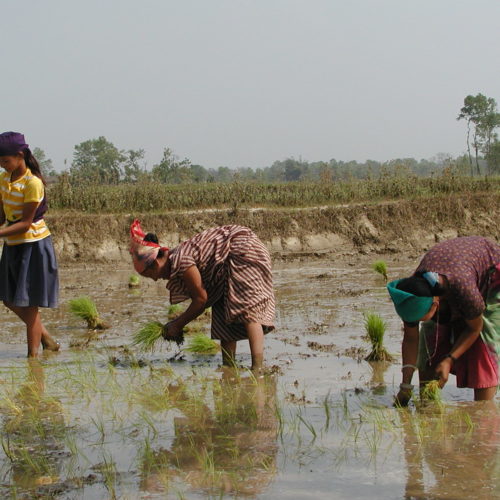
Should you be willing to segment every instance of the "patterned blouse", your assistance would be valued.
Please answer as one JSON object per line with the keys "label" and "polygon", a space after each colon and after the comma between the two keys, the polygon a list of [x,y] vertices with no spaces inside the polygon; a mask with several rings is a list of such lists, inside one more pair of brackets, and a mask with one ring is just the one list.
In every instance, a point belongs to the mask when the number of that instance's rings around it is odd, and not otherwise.
{"label": "patterned blouse", "polygon": [[469,320],[480,316],[485,310],[485,298],[492,267],[500,262],[500,246],[487,238],[472,236],[474,237],[461,237],[441,242],[430,249],[425,255],[417,268],[416,272],[429,271],[436,272],[446,277],[449,284],[449,291],[447,297],[450,308],[452,319],[463,318]]}

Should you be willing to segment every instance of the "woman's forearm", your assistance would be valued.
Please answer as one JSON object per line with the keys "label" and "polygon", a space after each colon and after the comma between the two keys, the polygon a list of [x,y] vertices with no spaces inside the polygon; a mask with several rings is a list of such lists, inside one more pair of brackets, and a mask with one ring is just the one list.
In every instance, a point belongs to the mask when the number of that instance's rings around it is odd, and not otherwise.
{"label": "woman's forearm", "polygon": [[405,383],[410,384],[415,370],[418,355],[419,337],[419,333],[418,326],[408,326],[404,325],[404,335],[402,345],[402,363],[404,368],[402,368],[402,382]]}
{"label": "woman's forearm", "polygon": [[466,329],[458,338],[451,349],[450,353],[454,358],[458,358],[464,354],[473,344],[477,339],[480,336],[481,330],[474,330]]}
{"label": "woman's forearm", "polygon": [[203,313],[206,307],[206,301],[201,297],[196,297],[191,300],[191,302],[189,306],[182,314],[177,317],[174,321],[178,326],[182,328],[190,322],[197,318],[197,317]]}

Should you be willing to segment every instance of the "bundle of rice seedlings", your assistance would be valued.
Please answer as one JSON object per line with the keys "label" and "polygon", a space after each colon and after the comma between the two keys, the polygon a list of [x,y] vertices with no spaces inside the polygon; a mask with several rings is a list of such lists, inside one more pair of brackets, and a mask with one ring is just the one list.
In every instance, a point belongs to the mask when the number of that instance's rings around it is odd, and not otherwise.
{"label": "bundle of rice seedlings", "polygon": [[202,333],[196,335],[191,338],[188,345],[184,349],[190,352],[200,354],[214,354],[218,352],[219,348],[219,344],[204,334]]}
{"label": "bundle of rice seedlings", "polygon": [[368,361],[392,361],[392,356],[388,353],[383,345],[383,339],[386,328],[386,322],[376,313],[371,312],[364,314],[365,321],[364,322],[367,335],[372,345],[372,352],[364,359]]}
{"label": "bundle of rice seedlings", "polygon": [[441,401],[441,392],[438,380],[432,380],[427,382],[421,390],[421,395],[422,399],[425,399],[435,401]]}
{"label": "bundle of rice seedlings", "polygon": [[[139,346],[143,350],[154,350],[159,340],[162,339],[163,329],[163,324],[157,321],[151,321],[146,324],[133,335],[132,344],[134,346]],[[175,342],[177,345],[181,345],[184,341],[184,336],[183,335],[173,338],[167,338],[166,340]]]}
{"label": "bundle of rice seedlings", "polygon": [[69,301],[69,310],[76,316],[87,321],[88,328],[94,330],[100,330],[109,328],[109,325],[101,320],[94,302],[88,296],[83,296]]}
{"label": "bundle of rice seedlings", "polygon": [[133,288],[141,286],[140,285],[140,280],[138,275],[134,274],[132,275],[130,275],[128,284],[129,288]]}
{"label": "bundle of rice seedlings", "polygon": [[384,279],[387,283],[388,279],[388,276],[387,271],[388,271],[386,262],[382,260],[377,260],[379,261],[375,261],[372,265],[372,269],[379,274],[383,276]]}

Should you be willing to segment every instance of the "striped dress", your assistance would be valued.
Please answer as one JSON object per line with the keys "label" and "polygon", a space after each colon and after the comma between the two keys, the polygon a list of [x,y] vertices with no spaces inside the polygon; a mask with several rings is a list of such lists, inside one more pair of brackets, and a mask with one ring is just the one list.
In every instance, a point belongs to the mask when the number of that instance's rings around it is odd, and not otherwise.
{"label": "striped dress", "polygon": [[244,324],[252,322],[260,323],[266,333],[274,329],[275,303],[272,280],[271,259],[268,251],[264,245],[249,228],[236,225],[228,225],[209,229],[198,234],[170,250],[168,255],[171,271],[167,286],[170,293],[170,303],[175,304],[190,298],[183,280],[183,273],[194,264],[201,274],[203,285],[208,294],[207,307],[212,307],[212,318],[211,335],[213,339],[229,341],[247,339]]}

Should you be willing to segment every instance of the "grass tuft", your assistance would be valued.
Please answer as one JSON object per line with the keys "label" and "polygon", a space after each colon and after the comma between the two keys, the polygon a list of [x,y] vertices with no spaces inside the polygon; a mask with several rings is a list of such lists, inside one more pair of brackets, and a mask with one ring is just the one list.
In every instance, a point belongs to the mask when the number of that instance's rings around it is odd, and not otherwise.
{"label": "grass tuft", "polygon": [[86,321],[88,328],[93,330],[100,329],[98,330],[109,328],[109,325],[102,321],[99,316],[95,303],[87,296],[83,296],[69,301],[69,309],[74,315]]}
{"label": "grass tuft", "polygon": [[392,361],[392,356],[388,353],[383,345],[383,340],[386,329],[386,324],[379,314],[371,312],[364,314],[364,324],[367,335],[372,345],[372,351],[365,359],[368,361]]}
{"label": "grass tuft", "polygon": [[219,344],[204,334],[202,333],[196,335],[190,339],[189,343],[184,349],[189,352],[201,354],[214,354],[218,352],[219,348]]}
{"label": "grass tuft", "polygon": [[384,279],[387,283],[388,279],[388,270],[386,262],[382,260],[376,260],[372,265],[372,269],[379,274],[383,276]]}
{"label": "grass tuft", "polygon": [[140,285],[140,279],[138,275],[137,274],[134,274],[130,275],[128,284],[129,288],[133,288],[141,286]]}

